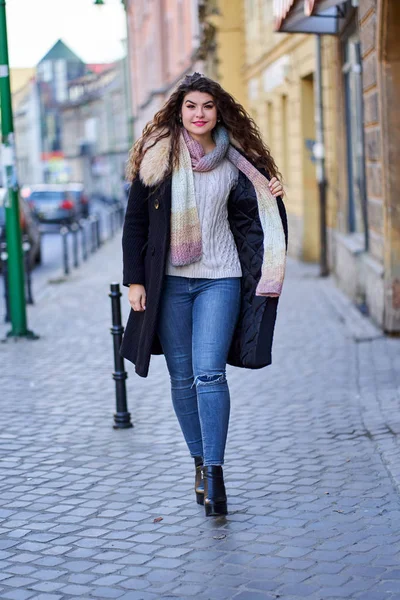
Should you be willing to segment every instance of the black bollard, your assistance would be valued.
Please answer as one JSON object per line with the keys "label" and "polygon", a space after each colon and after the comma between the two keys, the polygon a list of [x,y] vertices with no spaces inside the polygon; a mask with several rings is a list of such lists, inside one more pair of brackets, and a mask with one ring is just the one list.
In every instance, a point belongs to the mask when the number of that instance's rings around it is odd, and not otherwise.
{"label": "black bollard", "polygon": [[22,245],[24,256],[25,277],[26,291],[26,300],[27,304],[33,305],[34,304],[32,292],[31,268],[30,260],[30,256],[29,252],[31,247],[30,243],[27,239]]}
{"label": "black bollard", "polygon": [[100,246],[99,241],[98,232],[99,234],[98,227],[98,223],[97,216],[95,213],[92,217],[93,222],[93,226],[94,246],[96,251],[99,247]]}
{"label": "black bollard", "polygon": [[109,220],[109,234],[110,238],[113,238],[114,234],[114,215],[113,210],[109,210],[108,212]]}
{"label": "black bollard", "polygon": [[118,230],[120,227],[120,207],[119,202],[116,206],[114,211],[115,217],[116,230]]}
{"label": "black bollard", "polygon": [[86,225],[87,221],[83,219],[79,220],[79,224],[81,232],[82,254],[82,258],[85,262],[86,261],[88,257],[87,240],[87,236]]}
{"label": "black bollard", "polygon": [[70,229],[72,233],[73,238],[72,236],[73,247],[72,245],[73,253],[73,264],[75,268],[79,268],[79,257],[78,240],[78,236],[79,226],[77,223],[73,223]]}
{"label": "black bollard", "polygon": [[91,253],[95,252],[97,248],[96,241],[96,229],[95,220],[93,216],[92,215],[89,219],[90,225],[91,247]]}
{"label": "black bollard", "polygon": [[114,366],[115,370],[113,374],[113,379],[115,380],[116,398],[116,412],[114,415],[114,429],[121,429],[133,427],[130,414],[127,407],[126,381],[127,377],[127,373],[124,367],[124,360],[119,351],[121,346],[124,329],[121,320],[121,304],[120,299],[122,295],[118,283],[112,283],[110,286],[110,294],[112,310],[112,327],[110,331],[113,336],[114,358]]}
{"label": "black bollard", "polygon": [[67,227],[61,227],[60,229],[60,233],[62,241],[63,251],[63,256],[64,274],[67,275],[70,273],[69,265],[68,248],[68,233],[69,231]]}
{"label": "black bollard", "polygon": [[8,276],[8,258],[7,247],[6,243],[2,243],[0,247],[1,248],[0,257],[2,265],[2,271],[4,282],[4,293],[5,313],[4,322],[9,324],[10,320],[9,299]]}
{"label": "black bollard", "polygon": [[96,222],[95,220],[96,230],[96,236],[97,248],[98,248],[102,245],[101,232],[101,218],[99,213],[96,213],[95,216]]}

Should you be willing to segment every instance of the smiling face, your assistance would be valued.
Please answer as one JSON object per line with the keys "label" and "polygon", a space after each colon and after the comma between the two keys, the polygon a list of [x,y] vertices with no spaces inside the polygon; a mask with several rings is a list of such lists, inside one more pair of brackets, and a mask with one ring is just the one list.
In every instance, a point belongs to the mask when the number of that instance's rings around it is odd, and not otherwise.
{"label": "smiling face", "polygon": [[215,126],[217,122],[217,110],[214,98],[210,94],[197,91],[191,91],[184,98],[181,110],[182,124],[188,132],[194,136],[210,136],[212,130]]}

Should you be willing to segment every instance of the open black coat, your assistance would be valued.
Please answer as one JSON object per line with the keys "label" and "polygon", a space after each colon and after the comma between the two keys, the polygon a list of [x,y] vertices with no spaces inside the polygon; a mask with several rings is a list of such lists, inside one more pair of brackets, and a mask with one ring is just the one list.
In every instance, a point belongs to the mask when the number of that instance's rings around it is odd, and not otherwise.
{"label": "open black coat", "polygon": [[[167,257],[170,241],[171,195],[171,175],[154,185],[146,186],[139,175],[131,185],[123,231],[123,284],[127,286],[132,283],[144,285],[146,290],[146,311],[140,312],[131,310],[126,327],[120,354],[135,364],[135,371],[142,377],[147,377],[151,354],[161,354],[162,350],[157,334],[157,325]],[[238,185],[232,190],[228,202],[228,212],[230,225],[237,247],[242,269],[241,309],[228,358],[228,363],[235,366],[256,369],[269,365],[271,361],[271,350],[278,303],[279,298],[254,296],[261,273],[263,254],[263,233],[259,216],[255,189],[251,182],[240,171]],[[287,243],[287,221],[285,209],[281,198],[277,198],[278,206]],[[265,171],[259,171],[266,176]]]}

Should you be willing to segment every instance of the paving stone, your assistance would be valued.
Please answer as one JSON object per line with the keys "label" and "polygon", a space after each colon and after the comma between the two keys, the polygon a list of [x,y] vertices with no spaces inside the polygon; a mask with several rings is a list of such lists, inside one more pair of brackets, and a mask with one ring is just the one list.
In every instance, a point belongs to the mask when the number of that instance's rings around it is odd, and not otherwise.
{"label": "paving stone", "polygon": [[157,569],[153,567],[150,572],[146,577],[149,581],[154,582],[158,581],[159,582],[167,582],[175,580],[179,575],[173,571]]}
{"label": "paving stone", "polygon": [[11,600],[27,600],[33,596],[34,596],[35,592],[24,590],[12,590],[14,591],[4,592],[2,594],[4,599]]}
{"label": "paving stone", "polygon": [[6,579],[3,583],[7,586],[9,586],[17,588],[26,588],[36,582],[36,580],[32,578],[22,577],[11,577]]}
{"label": "paving stone", "polygon": [[262,581],[252,581],[248,583],[246,587],[257,589],[255,590],[271,591],[275,590],[278,586],[279,584],[275,581],[264,580]]}
{"label": "paving stone", "polygon": [[65,585],[65,582],[61,583],[59,581],[59,583],[52,581],[43,581],[45,582],[40,582],[33,585],[32,584],[32,589],[36,590],[37,591],[49,593],[54,592],[56,592]]}
{"label": "paving stone", "polygon": [[87,586],[86,586],[74,584],[70,584],[60,589],[60,590],[64,595],[81,596],[84,594],[90,594],[93,590],[94,589]]}
{"label": "paving stone", "polygon": [[131,591],[120,597],[123,600],[157,600],[158,596],[155,594],[148,592],[135,591]]}
{"label": "paving stone", "polygon": [[35,596],[34,595],[34,600],[62,600],[62,595],[56,594],[51,594],[43,593]]}
{"label": "paving stone", "polygon": [[276,596],[263,592],[261,593],[253,591],[243,591],[238,594],[234,596],[235,600],[272,600],[276,598]]}
{"label": "paving stone", "polygon": [[96,583],[94,580],[98,580],[97,579],[96,575],[91,574],[79,573],[73,573],[67,577],[68,583],[81,584],[85,584],[93,582]]}
{"label": "paving stone", "polygon": [[72,561],[64,562],[62,567],[69,571],[78,572],[83,572],[96,566],[97,566],[97,563],[91,561],[81,560],[75,560],[77,561]]}
{"label": "paving stone", "polygon": [[118,598],[124,595],[125,591],[123,590],[116,589],[111,587],[100,587],[91,592],[91,596],[96,597],[103,599],[110,598]]}
{"label": "paving stone", "polygon": [[150,585],[149,581],[139,578],[129,578],[131,579],[127,579],[120,583],[120,586],[129,590],[142,590],[148,588]]}
{"label": "paving stone", "polygon": [[[288,596],[294,596],[299,598],[308,597],[314,592],[318,590],[320,586],[312,585],[308,585],[306,581],[305,583],[299,583],[286,585],[278,590],[279,595],[283,595],[283,597]],[[328,595],[321,597],[330,597]]]}

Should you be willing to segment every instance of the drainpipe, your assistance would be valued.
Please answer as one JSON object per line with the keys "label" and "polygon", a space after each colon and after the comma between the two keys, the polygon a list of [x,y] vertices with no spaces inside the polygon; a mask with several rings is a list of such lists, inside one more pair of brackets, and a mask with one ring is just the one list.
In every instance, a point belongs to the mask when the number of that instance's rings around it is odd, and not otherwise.
{"label": "drainpipe", "polygon": [[319,193],[320,221],[319,223],[320,235],[320,276],[325,278],[329,273],[327,254],[327,220],[326,216],[327,210],[327,202],[326,197],[327,185],[325,165],[324,131],[323,110],[322,70],[322,51],[321,36],[316,35],[316,54],[315,91],[315,114],[316,142],[313,148],[313,153],[316,160],[317,174],[317,178]]}

